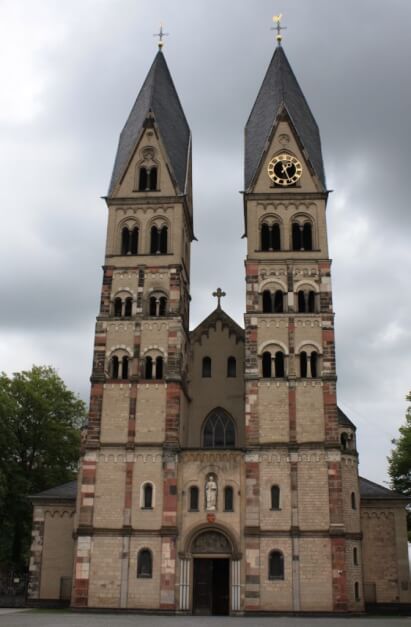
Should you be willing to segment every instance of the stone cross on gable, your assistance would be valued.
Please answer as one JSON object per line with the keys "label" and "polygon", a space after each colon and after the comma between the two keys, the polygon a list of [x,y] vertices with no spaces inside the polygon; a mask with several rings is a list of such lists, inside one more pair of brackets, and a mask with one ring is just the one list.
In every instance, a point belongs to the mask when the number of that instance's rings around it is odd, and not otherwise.
{"label": "stone cross on gable", "polygon": [[220,308],[221,308],[221,298],[226,296],[226,292],[222,291],[220,287],[212,294],[212,295],[218,299],[218,303],[217,307]]}

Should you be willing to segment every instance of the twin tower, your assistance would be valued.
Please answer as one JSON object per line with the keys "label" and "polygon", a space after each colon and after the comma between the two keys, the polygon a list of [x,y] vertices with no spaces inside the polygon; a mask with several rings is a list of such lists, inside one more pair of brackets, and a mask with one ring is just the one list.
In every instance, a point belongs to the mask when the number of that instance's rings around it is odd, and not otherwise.
{"label": "twin tower", "polygon": [[318,127],[281,46],[277,46],[245,128],[244,216],[247,241],[245,328],[239,326],[218,306],[195,330],[189,331],[190,253],[193,231],[190,130],[162,51],[157,54],[120,136],[108,197],[108,227],[100,311],[96,325],[89,422],[83,443],[75,521],[75,558],[72,601],[74,607],[137,609],[205,614],[220,614],[268,611],[359,611],[363,610],[360,513],[355,426],[337,409],[333,307],[326,224],[327,195]]}

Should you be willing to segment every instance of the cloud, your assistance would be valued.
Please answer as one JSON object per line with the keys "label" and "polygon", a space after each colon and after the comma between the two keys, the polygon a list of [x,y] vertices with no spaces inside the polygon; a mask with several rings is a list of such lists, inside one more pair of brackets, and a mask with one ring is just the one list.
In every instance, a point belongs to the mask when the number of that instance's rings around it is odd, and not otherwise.
{"label": "cloud", "polygon": [[[69,4],[48,0],[4,0],[0,6],[0,127],[2,134],[0,149],[2,225],[0,231],[0,369],[11,371],[29,367],[33,362],[55,364],[66,382],[87,400],[92,351],[94,320],[98,307],[104,249],[106,206],[100,198],[107,190],[119,133],[156,52],[153,34],[163,19],[168,36],[165,53],[193,133],[195,231],[199,241],[193,244],[191,324],[196,325],[215,306],[211,293],[219,284],[227,293],[223,307],[242,324],[245,301],[242,189],[243,129],[273,51],[272,1],[199,0],[157,1],[72,0]],[[377,481],[386,478],[385,457],[406,411],[405,395],[411,387],[409,312],[411,308],[409,231],[411,224],[408,196],[411,88],[409,73],[411,4],[395,0],[391,1],[389,26],[380,21],[387,4],[380,0],[333,2],[326,0],[288,0],[284,8],[285,50],[320,127],[328,185],[332,189],[327,210],[336,320],[338,387],[340,404],[357,424],[362,473]]]}

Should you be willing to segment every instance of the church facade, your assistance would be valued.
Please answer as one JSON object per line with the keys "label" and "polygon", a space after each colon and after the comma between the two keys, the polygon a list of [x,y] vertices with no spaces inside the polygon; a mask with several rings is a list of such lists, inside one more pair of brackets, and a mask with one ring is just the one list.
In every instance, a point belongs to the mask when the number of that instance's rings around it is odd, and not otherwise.
{"label": "church facade", "polygon": [[108,227],[101,301],[96,327],[89,417],[83,440],[78,481],[35,496],[29,594],[32,603],[59,598],[70,602],[73,608],[114,608],[204,614],[234,614],[268,612],[363,612],[366,603],[405,603],[410,601],[405,504],[408,499],[359,477],[355,426],[337,406],[334,319],[326,221],[327,192],[318,127],[280,44],[276,49],[245,128],[244,216],[247,251],[245,263],[246,303],[243,329],[223,311],[221,289],[216,290],[217,307],[196,329],[189,331],[190,277],[190,247],[194,238],[191,173],[191,133],[162,51],[158,52],[121,134],[108,195]]}

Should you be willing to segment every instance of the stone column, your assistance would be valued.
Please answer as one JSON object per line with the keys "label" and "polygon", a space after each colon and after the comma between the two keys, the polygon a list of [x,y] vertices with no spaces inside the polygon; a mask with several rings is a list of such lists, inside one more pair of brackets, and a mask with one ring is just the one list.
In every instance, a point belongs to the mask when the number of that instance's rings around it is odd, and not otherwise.
{"label": "stone column", "polygon": [[179,586],[180,590],[179,603],[179,607],[180,611],[188,611],[190,603],[190,568],[191,560],[188,558],[181,558],[180,563],[180,582]]}
{"label": "stone column", "polygon": [[241,608],[241,561],[237,559],[233,559],[231,562],[231,610],[234,612],[239,612]]}

